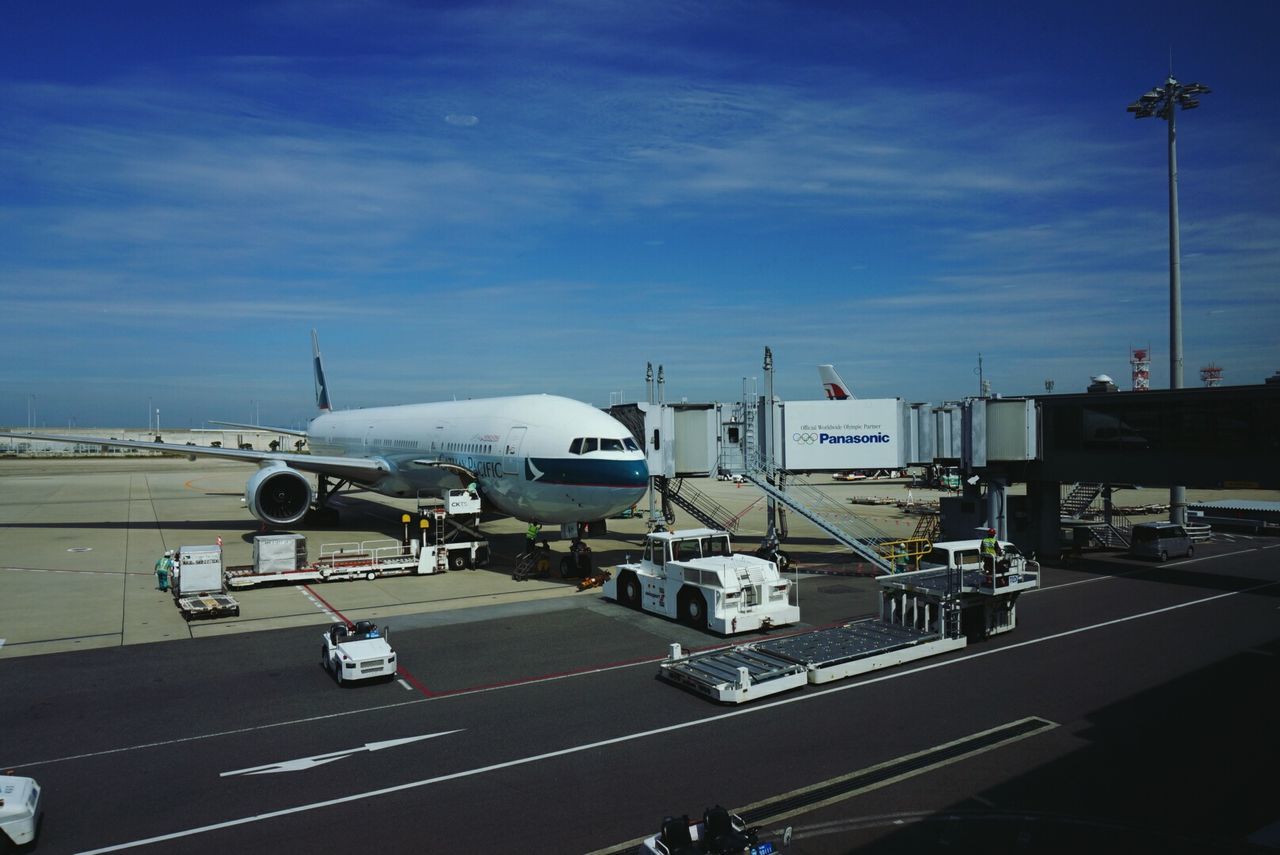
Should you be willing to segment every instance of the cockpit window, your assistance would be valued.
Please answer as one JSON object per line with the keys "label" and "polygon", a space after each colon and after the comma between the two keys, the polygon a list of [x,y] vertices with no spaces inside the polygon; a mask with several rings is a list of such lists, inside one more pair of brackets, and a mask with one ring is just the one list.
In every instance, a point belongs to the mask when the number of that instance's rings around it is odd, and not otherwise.
{"label": "cockpit window", "polygon": [[591,437],[587,438],[576,438],[572,440],[568,451],[573,454],[587,454],[599,450],[610,452],[621,452],[625,450],[636,451],[640,450],[637,444],[631,437],[619,438],[601,438]]}

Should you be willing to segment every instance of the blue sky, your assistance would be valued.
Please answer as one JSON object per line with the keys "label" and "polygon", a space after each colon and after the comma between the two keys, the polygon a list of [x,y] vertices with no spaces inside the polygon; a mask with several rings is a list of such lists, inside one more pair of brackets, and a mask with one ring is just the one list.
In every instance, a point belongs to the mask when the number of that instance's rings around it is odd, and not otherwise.
{"label": "blue sky", "polygon": [[284,2],[199,4],[54,2],[6,5],[0,42],[0,424],[50,426],[145,425],[149,405],[176,427],[225,417],[294,426],[312,414],[309,329],[318,329],[336,407],[544,391],[602,404],[642,398],[645,362],[664,365],[668,399],[735,400],[771,345],[781,397],[820,397],[815,364],[832,361],[859,396],[942,402],[978,392],[977,357],[997,393],[1080,392],[1101,371],[1127,387],[1129,346],[1152,346],[1152,386],[1168,385],[1168,226],[1165,122],[1133,119],[1124,107],[1168,74],[1212,86],[1200,109],[1177,116],[1186,385],[1199,385],[1198,367],[1215,361],[1229,384],[1258,383],[1280,368],[1280,112],[1273,100],[1280,5],[1272,3],[930,3],[606,2],[496,3]]}

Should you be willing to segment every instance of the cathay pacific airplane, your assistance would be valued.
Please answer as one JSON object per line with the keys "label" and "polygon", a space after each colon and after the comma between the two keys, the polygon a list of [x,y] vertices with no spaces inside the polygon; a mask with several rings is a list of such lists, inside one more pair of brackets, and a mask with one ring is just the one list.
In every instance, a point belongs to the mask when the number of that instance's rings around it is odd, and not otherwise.
{"label": "cathay pacific airplane", "polygon": [[[260,468],[248,479],[244,497],[251,514],[268,525],[291,526],[313,510],[336,522],[336,511],[327,505],[336,492],[348,484],[398,498],[438,494],[439,489],[474,483],[489,508],[525,521],[555,524],[602,520],[639,502],[649,484],[645,456],[625,426],[589,404],[552,395],[529,395],[332,411],[317,339],[312,332],[318,414],[304,431],[269,428],[277,432],[306,438],[311,454],[271,452],[53,434],[4,432],[0,435],[170,452],[178,455],[215,457],[257,463]],[[315,490],[304,472],[317,476]]]}

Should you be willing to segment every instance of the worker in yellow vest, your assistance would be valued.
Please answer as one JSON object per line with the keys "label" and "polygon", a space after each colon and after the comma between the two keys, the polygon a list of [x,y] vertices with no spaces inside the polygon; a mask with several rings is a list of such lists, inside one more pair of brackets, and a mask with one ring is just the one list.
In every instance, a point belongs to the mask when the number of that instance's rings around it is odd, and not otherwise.
{"label": "worker in yellow vest", "polygon": [[1003,550],[999,542],[996,538],[996,531],[992,528],[988,528],[986,535],[981,541],[980,552],[983,568],[988,574],[994,575],[998,557],[1003,555]]}

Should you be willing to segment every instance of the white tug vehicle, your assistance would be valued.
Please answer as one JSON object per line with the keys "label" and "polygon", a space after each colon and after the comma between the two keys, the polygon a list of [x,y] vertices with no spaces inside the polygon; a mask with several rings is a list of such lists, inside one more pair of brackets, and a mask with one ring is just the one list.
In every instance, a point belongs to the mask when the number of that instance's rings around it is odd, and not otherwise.
{"label": "white tug vehicle", "polygon": [[8,851],[9,847],[26,847],[35,841],[40,829],[43,809],[41,802],[41,788],[33,778],[0,773],[0,851]]}
{"label": "white tug vehicle", "polygon": [[762,558],[734,553],[728,532],[706,528],[651,533],[647,536],[641,561],[619,564],[603,587],[604,595],[624,605],[676,619],[698,629],[708,629],[724,635],[754,631],[798,622],[799,607],[790,603],[792,581],[784,579],[776,563]]}
{"label": "white tug vehicle", "polygon": [[343,623],[335,624],[323,633],[323,643],[321,649],[321,665],[332,674],[339,686],[349,682],[377,678],[391,680],[397,672],[396,655],[388,640],[389,630],[385,627],[381,630],[370,621],[357,621],[354,625]]}

